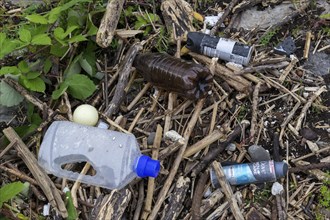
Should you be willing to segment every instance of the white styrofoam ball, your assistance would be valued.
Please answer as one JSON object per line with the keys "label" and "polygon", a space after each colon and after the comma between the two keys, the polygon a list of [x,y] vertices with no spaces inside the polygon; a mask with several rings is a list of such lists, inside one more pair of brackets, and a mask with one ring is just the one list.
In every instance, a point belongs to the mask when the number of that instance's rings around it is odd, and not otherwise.
{"label": "white styrofoam ball", "polygon": [[86,104],[82,104],[76,108],[73,114],[73,122],[85,125],[94,126],[97,124],[98,120],[98,112],[96,108],[90,105]]}

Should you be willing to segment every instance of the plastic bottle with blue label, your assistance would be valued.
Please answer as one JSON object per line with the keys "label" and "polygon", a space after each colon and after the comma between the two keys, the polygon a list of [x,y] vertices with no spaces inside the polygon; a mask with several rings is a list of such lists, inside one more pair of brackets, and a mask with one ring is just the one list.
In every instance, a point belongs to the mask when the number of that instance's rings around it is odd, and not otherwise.
{"label": "plastic bottle with blue label", "polygon": [[[228,166],[223,166],[224,173],[226,178],[231,185],[240,185],[252,183],[275,182],[277,179],[285,176],[288,170],[288,165],[284,162],[275,162],[272,160],[267,161],[263,161],[251,163],[237,164],[232,165]],[[211,179],[212,185],[216,188],[220,187],[220,185],[213,169],[212,169],[210,173],[210,177]]]}
{"label": "plastic bottle with blue label", "polygon": [[[61,121],[56,121],[51,124],[46,133],[42,142],[38,156],[38,162],[40,166],[44,168],[47,172],[59,177],[66,178],[70,180],[79,180],[80,182],[110,189],[120,189],[124,187],[136,177],[156,177],[160,169],[160,162],[140,153],[138,144],[134,135],[109,130],[101,128],[83,125],[71,122]],[[88,175],[83,175],[79,173],[67,170],[62,168],[63,164],[74,163],[89,162],[96,172],[94,176]]]}

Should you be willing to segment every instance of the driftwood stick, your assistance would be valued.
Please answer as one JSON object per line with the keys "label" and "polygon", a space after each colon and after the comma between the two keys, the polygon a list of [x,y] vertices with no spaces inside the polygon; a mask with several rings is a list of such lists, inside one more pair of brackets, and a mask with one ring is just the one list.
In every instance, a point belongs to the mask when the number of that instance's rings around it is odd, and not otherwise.
{"label": "driftwood stick", "polygon": [[330,151],[330,146],[323,148],[315,152],[310,153],[298,158],[290,160],[292,161],[290,162],[294,162],[293,163],[297,161],[302,160],[307,158],[318,154],[322,152],[329,151]]}
{"label": "driftwood stick", "polygon": [[[154,195],[155,183],[155,179],[153,178],[148,178],[148,182],[147,193],[145,201],[144,211],[142,215],[141,219],[147,219],[147,218],[151,211],[153,195]],[[157,160],[158,158],[160,145],[161,143],[163,128],[158,124],[157,126],[156,133],[153,144],[152,157],[152,159]]]}
{"label": "driftwood stick", "polygon": [[225,195],[229,201],[230,207],[235,219],[240,220],[244,220],[244,218],[241,212],[237,202],[236,198],[233,194],[232,189],[225,176],[225,174],[221,165],[221,164],[216,161],[215,160],[212,164],[212,167],[214,170],[218,180]]}
{"label": "driftwood stick", "polygon": [[298,59],[296,56],[292,55],[291,61],[290,63],[284,70],[280,76],[279,79],[280,82],[283,83],[288,75],[299,60]]}
{"label": "driftwood stick", "polygon": [[224,195],[221,191],[221,189],[216,189],[209,197],[209,198],[202,200],[201,212],[201,216],[205,215],[208,212],[224,197]]}
{"label": "driftwood stick", "polygon": [[136,206],[133,218],[133,220],[139,220],[140,218],[140,214],[143,206],[144,196],[144,184],[142,180],[139,184],[139,193],[138,197],[137,206]]}
{"label": "driftwood stick", "polygon": [[170,92],[168,96],[168,104],[167,109],[169,113],[167,115],[166,113],[165,119],[164,130],[164,134],[170,130],[172,125],[172,115],[171,111],[172,112],[174,107],[174,103],[176,99],[176,97],[177,95],[172,92]]}
{"label": "driftwood stick", "polygon": [[310,46],[312,35],[311,31],[307,31],[306,34],[306,39],[303,53],[303,57],[304,59],[308,59],[309,55]]}
{"label": "driftwood stick", "polygon": [[180,139],[171,144],[166,148],[161,151],[160,150],[159,156],[159,160],[163,160],[170,155],[180,148],[180,147],[184,145],[185,141],[184,142],[184,138],[180,138]]}
{"label": "driftwood stick", "polygon": [[183,208],[184,203],[190,183],[190,179],[187,177],[180,176],[177,181],[175,188],[171,194],[168,205],[165,206],[161,220],[176,220],[181,212]]}
{"label": "driftwood stick", "polygon": [[42,169],[38,164],[36,159],[34,155],[30,152],[28,148],[13,129],[10,127],[3,130],[3,132],[10,142],[17,142],[14,146],[15,148],[26,165],[39,184],[44,193],[48,200],[55,209],[59,212],[62,217],[66,218],[68,215],[65,205],[58,190],[52,181],[48,176]]}
{"label": "driftwood stick", "polygon": [[259,99],[259,92],[261,84],[262,83],[257,83],[257,85],[255,87],[253,94],[252,114],[251,122],[250,133],[250,143],[254,143],[256,131],[258,107]]}
{"label": "driftwood stick", "polygon": [[186,150],[183,156],[185,158],[187,158],[193,155],[201,150],[205,148],[216,141],[225,136],[219,129],[213,131],[213,132],[202,139],[188,148]]}
{"label": "driftwood stick", "polygon": [[125,91],[124,90],[127,84],[131,69],[132,64],[137,54],[142,48],[141,44],[137,43],[131,46],[126,55],[124,59],[121,63],[120,66],[117,71],[120,74],[118,82],[116,88],[114,96],[111,101],[108,107],[105,109],[104,114],[109,117],[110,117],[118,111],[120,105],[124,98]]}
{"label": "driftwood stick", "polygon": [[299,172],[306,171],[314,169],[329,169],[330,167],[330,163],[320,163],[316,164],[312,164],[300,166],[293,167],[289,169],[290,174],[291,173],[295,173]]}
{"label": "driftwood stick", "polygon": [[163,186],[163,187],[159,193],[159,196],[152,211],[148,219],[149,220],[157,219],[156,218],[162,204],[166,197],[166,195],[170,187],[171,186],[180,164],[187,146],[192,131],[196,123],[199,116],[204,103],[204,99],[200,99],[196,105],[195,110],[192,116],[184,133],[185,144],[181,147],[174,162],[167,179],[166,180]]}
{"label": "driftwood stick", "polygon": [[143,112],[145,109],[143,108],[141,108],[132,122],[128,130],[129,133],[130,131],[130,134],[133,130],[137,122],[141,116]]}
{"label": "driftwood stick", "polygon": [[148,82],[143,88],[136,96],[132,101],[127,108],[127,111],[130,111],[141,98],[147,91],[151,86],[150,82],[149,84]]}
{"label": "driftwood stick", "polygon": [[97,31],[96,41],[99,46],[104,48],[108,47],[111,43],[116,30],[117,26],[123,6],[123,5],[125,1],[123,0],[109,0],[107,6],[106,10],[101,21],[98,32]]}
{"label": "driftwood stick", "polygon": [[228,136],[226,141],[221,143],[214,148],[210,148],[209,152],[206,154],[198,164],[192,171],[192,176],[196,176],[201,172],[206,169],[207,166],[214,161],[217,156],[223,151],[224,151],[227,146],[237,138],[241,135],[241,126],[239,125],[237,125],[234,129],[232,133],[229,135]]}
{"label": "driftwood stick", "polygon": [[[231,86],[236,90],[243,93],[248,93],[251,86],[251,83],[247,80],[241,76],[235,75],[234,72],[222,65],[218,63],[216,63],[215,68],[215,76],[217,76],[223,79],[224,80]],[[189,56],[190,55],[197,60],[209,66],[211,65],[212,61],[212,59],[206,57],[192,52],[189,52]]]}
{"label": "driftwood stick", "polygon": [[301,113],[298,118],[297,121],[295,128],[298,132],[300,130],[302,123],[302,122],[304,118],[307,114],[307,110],[310,108],[312,104],[318,96],[319,97],[323,92],[327,91],[326,86],[323,86],[318,90],[309,98],[307,102],[304,106],[301,112]]}
{"label": "driftwood stick", "polygon": [[0,169],[13,175],[14,175],[20,179],[28,182],[34,185],[38,185],[39,183],[35,180],[21,172],[15,169],[12,169],[0,164]]}
{"label": "driftwood stick", "polygon": [[209,173],[208,172],[204,172],[200,177],[197,183],[194,194],[192,202],[192,206],[191,211],[192,220],[200,220],[201,218],[201,202],[202,200],[205,187],[206,184],[209,177]]}
{"label": "driftwood stick", "polygon": [[127,189],[123,189],[119,191],[117,190],[113,190],[103,198],[98,200],[92,211],[91,215],[89,219],[94,220],[104,219],[111,220],[115,220],[122,219],[122,216],[130,202],[132,195],[132,193]]}
{"label": "driftwood stick", "polygon": [[[47,112],[48,115],[54,115],[54,111],[51,108],[47,107],[48,106],[37,98],[30,94],[25,88],[18,84],[18,82],[10,78],[5,78],[4,80],[7,84],[11,86],[27,100],[42,111],[44,110],[44,106],[46,106]],[[56,120],[67,120],[67,119],[60,115],[55,115],[54,118]]]}
{"label": "driftwood stick", "polygon": [[234,73],[234,75],[242,75],[250,73],[259,72],[263,72],[267,70],[277,69],[281,69],[287,66],[288,66],[289,62],[285,61],[282,62],[273,64],[268,64],[256,66],[247,67],[243,69],[240,71]]}
{"label": "driftwood stick", "polygon": [[226,8],[223,14],[219,19],[215,25],[211,30],[210,35],[212,35],[212,36],[217,32],[221,25],[232,10],[238,3],[239,2],[241,1],[239,0],[235,0],[231,1],[229,5]]}
{"label": "driftwood stick", "polygon": [[274,161],[280,162],[281,160],[279,144],[279,135],[276,131],[273,136],[273,155]]}

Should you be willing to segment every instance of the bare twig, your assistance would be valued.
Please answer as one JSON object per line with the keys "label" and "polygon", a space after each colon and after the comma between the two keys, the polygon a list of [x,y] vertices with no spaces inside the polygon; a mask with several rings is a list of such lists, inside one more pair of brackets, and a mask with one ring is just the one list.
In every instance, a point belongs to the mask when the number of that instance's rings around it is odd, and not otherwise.
{"label": "bare twig", "polygon": [[174,162],[170,172],[163,186],[163,187],[159,193],[159,196],[151,213],[148,219],[149,220],[157,219],[156,218],[156,217],[162,204],[166,197],[166,195],[172,183],[180,164],[184,153],[188,144],[189,139],[192,131],[195,125],[200,114],[200,112],[204,103],[204,99],[200,99],[202,100],[199,100],[195,108],[195,112],[193,114],[185,131],[184,135],[185,143],[180,149]]}
{"label": "bare twig", "polygon": [[108,107],[105,109],[104,114],[109,117],[110,117],[115,113],[118,111],[120,105],[123,100],[125,91],[124,90],[128,81],[128,78],[131,71],[131,67],[134,60],[137,54],[142,48],[141,44],[137,43],[133,44],[126,54],[125,58],[120,65],[120,66],[117,71],[120,74],[117,86],[116,87],[115,93]]}
{"label": "bare twig", "polygon": [[223,170],[221,164],[216,161],[215,160],[212,164],[212,167],[214,170],[218,180],[225,195],[229,201],[230,207],[235,219],[240,220],[244,220],[244,218],[241,212],[237,202],[236,198],[233,194],[231,187],[226,178]]}

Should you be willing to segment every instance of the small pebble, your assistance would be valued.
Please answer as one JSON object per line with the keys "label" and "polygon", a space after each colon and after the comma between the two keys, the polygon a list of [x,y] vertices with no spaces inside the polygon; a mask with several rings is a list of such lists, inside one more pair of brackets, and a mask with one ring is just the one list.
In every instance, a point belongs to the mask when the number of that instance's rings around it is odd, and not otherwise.
{"label": "small pebble", "polygon": [[234,143],[230,143],[226,148],[227,151],[231,151],[232,152],[236,150],[236,145]]}
{"label": "small pebble", "polygon": [[157,132],[151,132],[147,139],[147,145],[153,145],[156,133]]}
{"label": "small pebble", "polygon": [[284,190],[283,186],[279,183],[278,182],[274,182],[276,183],[273,183],[271,190],[272,195],[277,195],[281,194]]}
{"label": "small pebble", "polygon": [[306,139],[309,140],[316,140],[318,137],[318,135],[311,129],[307,127],[305,127],[300,130],[300,135]]}
{"label": "small pebble", "polygon": [[252,163],[253,162],[266,161],[271,160],[269,152],[262,147],[262,146],[257,145],[253,145],[248,148],[248,152],[251,158]]}

